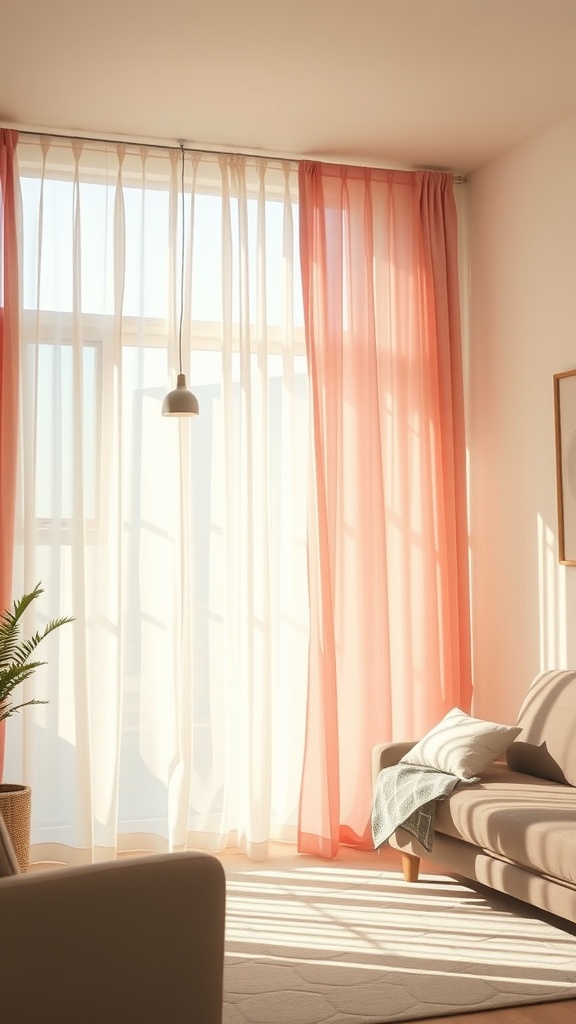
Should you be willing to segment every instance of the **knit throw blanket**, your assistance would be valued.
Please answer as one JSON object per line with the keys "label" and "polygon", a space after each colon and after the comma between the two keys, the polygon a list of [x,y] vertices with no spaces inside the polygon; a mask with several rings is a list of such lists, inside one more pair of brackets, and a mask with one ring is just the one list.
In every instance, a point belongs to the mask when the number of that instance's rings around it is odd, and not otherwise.
{"label": "knit throw blanket", "polygon": [[460,780],[457,776],[431,769],[400,763],[381,770],[376,783],[371,818],[373,842],[375,849],[386,843],[397,827],[402,826],[417,838],[427,852],[431,852],[433,839],[435,802],[448,796]]}

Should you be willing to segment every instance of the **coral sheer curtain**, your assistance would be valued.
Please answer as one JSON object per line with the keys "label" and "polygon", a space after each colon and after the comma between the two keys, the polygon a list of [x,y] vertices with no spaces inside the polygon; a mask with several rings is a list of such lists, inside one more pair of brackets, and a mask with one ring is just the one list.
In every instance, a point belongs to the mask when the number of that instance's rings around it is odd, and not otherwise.
{"label": "coral sheer curtain", "polygon": [[[0,400],[0,610],[12,604],[12,578],[17,449],[19,352],[18,323],[19,319],[18,258],[15,198],[14,159],[18,133],[0,128]],[[0,781],[2,777],[4,759],[5,722],[0,722]]]}
{"label": "coral sheer curtain", "polygon": [[371,802],[369,753],[375,742],[419,736],[455,705],[470,709],[471,689],[463,395],[458,288],[456,214],[451,175],[366,169],[306,162],[299,167],[300,243],[307,350],[312,393],[313,459],[308,540],[311,631],[305,752],[299,812],[299,851],[333,857],[340,843],[370,847],[369,821]]}

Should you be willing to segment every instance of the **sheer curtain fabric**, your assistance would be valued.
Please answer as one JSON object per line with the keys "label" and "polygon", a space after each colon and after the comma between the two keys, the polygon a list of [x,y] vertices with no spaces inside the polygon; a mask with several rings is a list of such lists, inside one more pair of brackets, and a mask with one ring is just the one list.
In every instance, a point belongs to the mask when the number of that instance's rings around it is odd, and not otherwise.
{"label": "sheer curtain fabric", "polygon": [[[195,153],[185,154],[184,208],[185,252],[181,268],[180,154],[176,151],[26,136],[18,141],[19,274],[19,419],[11,591],[17,596],[41,579],[46,591],[25,625],[32,630],[58,614],[74,614],[74,625],[49,636],[41,653],[46,663],[26,685],[25,696],[49,701],[9,720],[4,780],[29,783],[33,791],[32,858],[77,862],[113,858],[118,849],[244,848],[251,857],[265,857],[270,840],[298,840],[301,850],[333,857],[341,841],[369,847],[370,747],[383,739],[421,735],[455,704],[469,709],[470,682],[463,424],[454,201],[450,176],[347,168]],[[161,401],[177,380],[180,270],[184,269],[183,370],[201,408],[194,420],[162,419]],[[14,426],[5,431],[1,442],[15,455]]]}
{"label": "sheer curtain fabric", "polygon": [[180,153],[137,147],[28,138],[18,146],[22,217],[21,414],[14,575],[16,593],[41,580],[46,588],[39,619],[73,613],[76,622],[45,642],[45,665],[29,684],[29,694],[50,702],[16,718],[8,732],[6,778],[30,783],[34,795],[33,856],[77,861],[112,858],[118,849],[244,848],[251,856],[264,856],[270,839],[295,839],[303,749],[308,637],[306,546],[308,395],[298,256],[296,168],[288,163],[186,153],[183,342],[184,371],[201,407],[193,421],[161,418],[162,399],[177,381],[180,278]]}
{"label": "sheer curtain fabric", "polygon": [[300,238],[306,329],[313,413],[313,470],[310,496],[309,555],[311,635],[305,757],[299,819],[299,850],[333,857],[340,842],[370,847],[369,823],[371,803],[369,752],[378,741],[420,737],[454,705],[469,710],[471,691],[464,429],[457,263],[456,214],[451,176],[303,163],[300,167]]}
{"label": "sheer curtain fabric", "polygon": [[[0,128],[0,610],[12,605],[12,581],[18,426],[19,334],[19,283],[16,202],[17,185],[16,180],[15,151],[18,137],[16,132]],[[0,725],[0,782],[3,774],[5,732],[5,720]]]}

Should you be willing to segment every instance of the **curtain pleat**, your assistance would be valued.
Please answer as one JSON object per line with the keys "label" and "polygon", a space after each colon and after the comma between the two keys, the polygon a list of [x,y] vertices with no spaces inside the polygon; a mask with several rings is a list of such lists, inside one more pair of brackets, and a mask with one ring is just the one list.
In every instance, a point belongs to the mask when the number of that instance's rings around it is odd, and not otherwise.
{"label": "curtain pleat", "polygon": [[311,631],[305,755],[299,814],[299,850],[334,857],[341,842],[371,847],[369,828],[371,801],[370,750],[378,741],[417,738],[454,705],[470,707],[471,690],[463,407],[459,320],[455,209],[450,176],[385,171],[304,162],[299,170],[300,240],[306,336],[311,382],[313,433],[313,466],[308,533]]}
{"label": "curtain pleat", "polygon": [[[12,577],[16,492],[16,475],[18,438],[19,342],[19,298],[18,243],[16,202],[17,194],[17,173],[15,153],[19,133],[0,128],[0,432],[0,611],[13,606]],[[5,733],[6,724],[3,720],[0,724],[0,782],[3,776]]]}

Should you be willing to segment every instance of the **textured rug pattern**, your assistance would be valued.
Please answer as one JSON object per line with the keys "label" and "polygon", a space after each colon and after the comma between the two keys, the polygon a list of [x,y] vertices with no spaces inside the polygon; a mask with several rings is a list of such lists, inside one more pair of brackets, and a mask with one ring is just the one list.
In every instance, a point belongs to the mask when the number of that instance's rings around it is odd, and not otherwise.
{"label": "textured rug pattern", "polygon": [[326,861],[299,855],[254,864],[240,855],[222,856],[227,878],[227,921],[223,1024],[377,1024],[576,997],[576,937],[538,917],[518,913],[519,904],[484,890],[478,891],[446,876],[424,873],[420,882],[407,886],[385,856],[380,862],[377,854],[356,854],[352,862]]}

